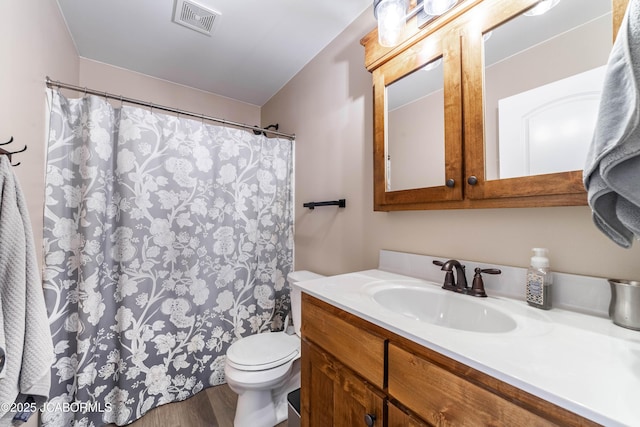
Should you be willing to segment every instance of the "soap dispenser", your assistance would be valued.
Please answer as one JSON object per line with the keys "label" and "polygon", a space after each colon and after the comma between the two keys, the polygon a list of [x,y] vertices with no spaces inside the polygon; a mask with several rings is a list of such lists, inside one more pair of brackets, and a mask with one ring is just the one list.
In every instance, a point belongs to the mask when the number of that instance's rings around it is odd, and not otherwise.
{"label": "soap dispenser", "polygon": [[534,254],[531,258],[530,266],[527,271],[526,280],[526,299],[528,304],[538,308],[547,310],[551,308],[551,295],[552,275],[549,269],[549,261],[547,257],[548,251],[546,248],[532,248]]}

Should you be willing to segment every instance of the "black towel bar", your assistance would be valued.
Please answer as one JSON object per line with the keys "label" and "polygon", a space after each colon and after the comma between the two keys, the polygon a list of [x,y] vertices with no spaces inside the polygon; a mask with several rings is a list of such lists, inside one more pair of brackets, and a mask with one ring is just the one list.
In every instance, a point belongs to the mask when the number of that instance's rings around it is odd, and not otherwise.
{"label": "black towel bar", "polygon": [[345,208],[346,206],[346,199],[340,199],[335,201],[313,202],[304,203],[302,207],[308,208],[312,210],[316,207],[323,206],[337,206],[340,208]]}

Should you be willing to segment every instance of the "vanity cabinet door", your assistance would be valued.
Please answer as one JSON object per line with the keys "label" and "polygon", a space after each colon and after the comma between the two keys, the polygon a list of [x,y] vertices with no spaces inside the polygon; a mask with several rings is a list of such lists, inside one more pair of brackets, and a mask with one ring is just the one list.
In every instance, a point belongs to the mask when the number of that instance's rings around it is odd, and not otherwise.
{"label": "vanity cabinet door", "polygon": [[324,352],[313,344],[303,341],[302,346],[301,416],[301,426],[311,427],[342,426],[348,427],[367,426],[383,426],[384,414],[384,395],[361,379],[330,355]]}
{"label": "vanity cabinet door", "polygon": [[310,427],[341,426],[383,426],[385,396],[382,392],[385,380],[385,356],[386,338],[375,332],[366,321],[303,293],[302,298],[302,349],[301,372],[301,425]]}
{"label": "vanity cabinet door", "polygon": [[402,410],[392,403],[388,403],[387,427],[429,427],[429,425],[420,420],[413,417]]}

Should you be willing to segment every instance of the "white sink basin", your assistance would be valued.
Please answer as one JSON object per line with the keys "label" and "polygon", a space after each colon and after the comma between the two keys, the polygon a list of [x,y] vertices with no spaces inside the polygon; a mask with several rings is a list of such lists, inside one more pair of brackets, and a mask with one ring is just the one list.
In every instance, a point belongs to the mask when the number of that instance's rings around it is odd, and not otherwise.
{"label": "white sink basin", "polygon": [[473,332],[496,333],[503,333],[511,331],[517,327],[517,323],[510,314],[493,307],[481,298],[458,294],[430,286],[385,285],[372,288],[369,293],[376,303],[388,310],[415,320],[447,328]]}

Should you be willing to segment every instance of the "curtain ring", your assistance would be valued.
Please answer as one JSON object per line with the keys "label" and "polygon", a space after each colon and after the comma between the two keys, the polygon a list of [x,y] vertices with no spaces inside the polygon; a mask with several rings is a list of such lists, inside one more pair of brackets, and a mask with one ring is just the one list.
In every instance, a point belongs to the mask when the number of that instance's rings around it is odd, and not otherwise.
{"label": "curtain ring", "polygon": [[120,95],[120,102],[121,100],[120,108],[124,107],[123,106],[123,97],[124,96]]}
{"label": "curtain ring", "polygon": [[152,103],[150,103],[150,113],[153,114],[153,112],[154,104]]}
{"label": "curtain ring", "polygon": [[203,114],[201,114],[201,121],[203,125],[205,125],[204,121],[205,119],[205,115]]}
{"label": "curtain ring", "polygon": [[85,85],[84,90],[84,97],[88,96],[87,95],[87,88]]}

